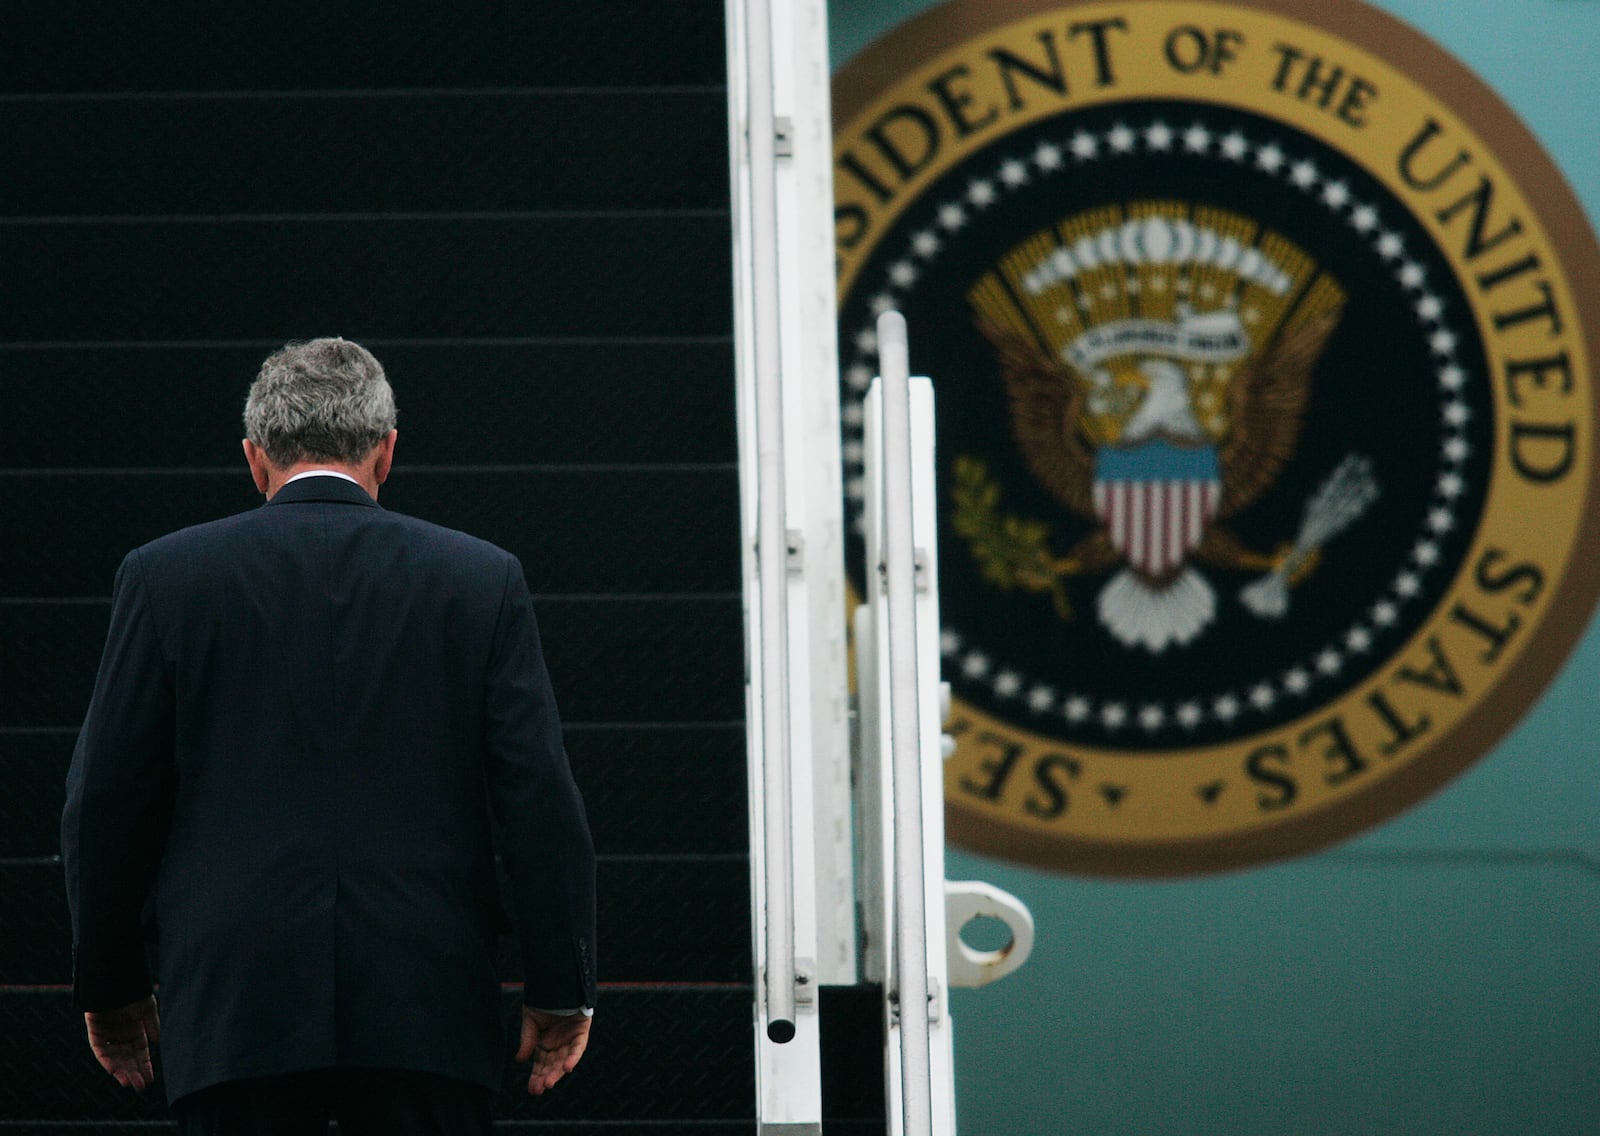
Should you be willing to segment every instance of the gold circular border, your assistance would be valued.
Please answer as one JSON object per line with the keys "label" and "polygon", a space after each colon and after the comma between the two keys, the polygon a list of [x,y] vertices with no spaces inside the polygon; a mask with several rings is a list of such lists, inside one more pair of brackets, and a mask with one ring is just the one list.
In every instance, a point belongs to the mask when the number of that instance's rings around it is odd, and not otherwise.
{"label": "gold circular border", "polygon": [[[946,836],[964,848],[1040,867],[1098,875],[1139,877],[1193,874],[1235,868],[1309,852],[1368,829],[1427,797],[1479,759],[1521,719],[1584,636],[1600,589],[1600,523],[1590,522],[1580,531],[1548,607],[1511,672],[1429,747],[1371,787],[1307,815],[1214,838],[1114,843],[1024,832],[946,798]],[[1286,0],[1229,0],[1216,6],[1201,0],[1194,7],[1251,9],[1302,23],[1344,39],[1407,72],[1484,138],[1538,215],[1568,281],[1591,380],[1600,374],[1600,305],[1580,301],[1600,294],[1600,248],[1583,208],[1556,165],[1530,131],[1490,87],[1453,56],[1406,23],[1359,0],[1328,0],[1315,4]],[[991,30],[1025,17],[1105,4],[1105,0],[952,0],[906,21],[872,43],[833,75],[832,95],[834,123],[847,123],[902,77],[939,54]],[[1600,486],[1599,457],[1589,468],[1584,498],[1592,503]],[[1589,428],[1600,437],[1600,397],[1592,397]],[[1134,9],[1163,0],[1120,0],[1123,6]]]}

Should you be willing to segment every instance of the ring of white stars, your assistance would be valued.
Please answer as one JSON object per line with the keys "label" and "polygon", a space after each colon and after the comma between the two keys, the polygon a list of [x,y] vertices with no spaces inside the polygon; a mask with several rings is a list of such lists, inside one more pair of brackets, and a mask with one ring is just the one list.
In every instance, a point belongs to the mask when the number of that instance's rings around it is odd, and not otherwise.
{"label": "ring of white stars", "polygon": [[[1220,134],[1199,121],[1179,124],[1157,120],[1138,126],[1120,122],[1103,131],[1078,130],[1063,138],[1040,142],[1031,152],[1006,155],[988,174],[972,178],[956,195],[937,204],[931,225],[912,234],[903,255],[889,265],[882,288],[867,302],[873,317],[894,307],[974,216],[994,206],[1004,194],[1043,178],[1091,163],[1144,152],[1210,156],[1279,178],[1340,218],[1380,256],[1406,294],[1433,355],[1442,427],[1437,480],[1421,531],[1396,575],[1359,619],[1299,663],[1247,686],[1169,701],[1103,699],[1038,680],[998,658],[952,626],[941,629],[941,656],[964,682],[988,687],[998,700],[1016,702],[1041,720],[1101,728],[1108,734],[1152,734],[1170,727],[1188,731],[1208,722],[1227,725],[1254,713],[1267,714],[1287,701],[1302,699],[1321,681],[1336,679],[1350,663],[1369,653],[1378,639],[1399,620],[1401,609],[1422,593],[1423,577],[1440,565],[1442,539],[1457,527],[1456,507],[1469,486],[1462,467],[1473,452],[1465,431],[1473,413],[1462,395],[1469,376],[1456,357],[1457,336],[1447,328],[1445,300],[1429,288],[1426,268],[1408,254],[1403,235],[1385,225],[1382,213],[1347,185],[1273,140],[1258,140],[1237,129]],[[863,475],[862,400],[875,372],[876,333],[870,322],[848,340],[854,349],[843,374],[845,393],[842,408],[846,497],[855,531],[862,532]]]}

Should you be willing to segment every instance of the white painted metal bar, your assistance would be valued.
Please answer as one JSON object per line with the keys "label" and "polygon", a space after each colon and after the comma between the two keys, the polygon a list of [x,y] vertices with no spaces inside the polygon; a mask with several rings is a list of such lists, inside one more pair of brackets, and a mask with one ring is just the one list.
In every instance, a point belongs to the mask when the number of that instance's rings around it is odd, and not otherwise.
{"label": "white painted metal bar", "polygon": [[734,241],[734,347],[739,435],[746,672],[752,955],[756,977],[752,1022],[759,1136],[817,1136],[821,1127],[821,1039],[816,987],[825,972],[834,983],[852,956],[839,945],[854,921],[840,916],[840,882],[830,863],[843,855],[829,842],[827,930],[823,935],[818,846],[834,839],[838,798],[848,811],[848,749],[846,737],[847,672],[843,630],[835,627],[843,586],[843,523],[838,471],[837,364],[834,339],[830,122],[826,105],[827,49],[824,0],[726,0],[731,214]]}
{"label": "white painted metal bar", "polygon": [[902,1131],[910,1135],[931,1132],[931,1061],[929,1007],[926,865],[924,854],[921,714],[916,618],[916,550],[913,527],[912,463],[909,360],[905,321],[898,311],[881,314],[877,326],[882,394],[881,443],[883,491],[883,562],[877,566],[888,609],[889,721],[893,760],[894,983],[900,1008]]}
{"label": "white painted metal bar", "polygon": [[749,159],[753,321],[753,354],[758,471],[757,560],[760,588],[765,904],[765,996],[767,1037],[782,1044],[795,1036],[795,932],[793,882],[792,776],[789,750],[788,607],[785,583],[788,559],[788,526],[786,520],[782,357],[779,320],[778,217],[775,161],[777,125],[773,105],[773,72],[770,5],[768,0],[751,0],[746,5],[745,40],[748,100],[747,129]]}
{"label": "white painted metal bar", "polygon": [[[942,764],[942,685],[939,678],[938,514],[934,470],[933,384],[925,378],[909,378],[910,528],[912,535],[912,590],[888,575],[888,487],[885,424],[886,383],[881,376],[871,383],[864,401],[866,477],[864,511],[867,563],[875,574],[854,617],[860,721],[856,802],[861,860],[856,873],[862,904],[861,980],[885,985],[885,1096],[888,1107],[888,1136],[955,1136],[954,1059],[949,1008],[950,960],[946,953],[947,929]],[[914,671],[918,758],[914,771],[896,769],[896,758],[903,758],[907,727],[901,717],[899,753],[894,736],[893,702],[906,702],[906,677]],[[899,637],[899,658],[891,658],[890,589],[906,598],[915,614],[914,651],[907,657],[904,631]],[[910,1014],[901,972],[925,975],[926,1014]],[[919,823],[922,831],[922,879],[906,873],[907,858],[899,845]],[[923,924],[915,923],[915,898],[907,890],[921,893]],[[920,797],[920,819],[907,798],[907,791]],[[922,1089],[929,1095],[925,1110],[916,1098]],[[889,369],[894,367],[894,336],[891,332]]]}

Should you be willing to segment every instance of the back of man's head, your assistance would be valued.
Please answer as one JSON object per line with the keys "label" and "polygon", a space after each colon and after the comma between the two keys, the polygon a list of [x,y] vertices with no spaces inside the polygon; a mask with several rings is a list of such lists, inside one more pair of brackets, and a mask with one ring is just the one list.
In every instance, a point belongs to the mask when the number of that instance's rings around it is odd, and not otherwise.
{"label": "back of man's head", "polygon": [[245,435],[280,469],[306,460],[358,464],[394,427],[397,415],[393,394],[381,365],[364,347],[341,338],[319,338],[304,343],[290,343],[266,359],[250,389],[244,412]]}

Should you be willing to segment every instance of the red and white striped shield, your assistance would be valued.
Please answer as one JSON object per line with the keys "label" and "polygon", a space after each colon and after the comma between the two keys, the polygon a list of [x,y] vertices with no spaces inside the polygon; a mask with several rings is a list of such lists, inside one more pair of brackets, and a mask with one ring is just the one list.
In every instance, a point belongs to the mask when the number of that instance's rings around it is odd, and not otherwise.
{"label": "red and white striped shield", "polygon": [[1102,448],[1097,456],[1092,503],[1108,531],[1110,541],[1138,573],[1157,580],[1175,571],[1201,541],[1219,506],[1222,484],[1215,448],[1208,446],[1186,449],[1161,441],[1126,449]]}

